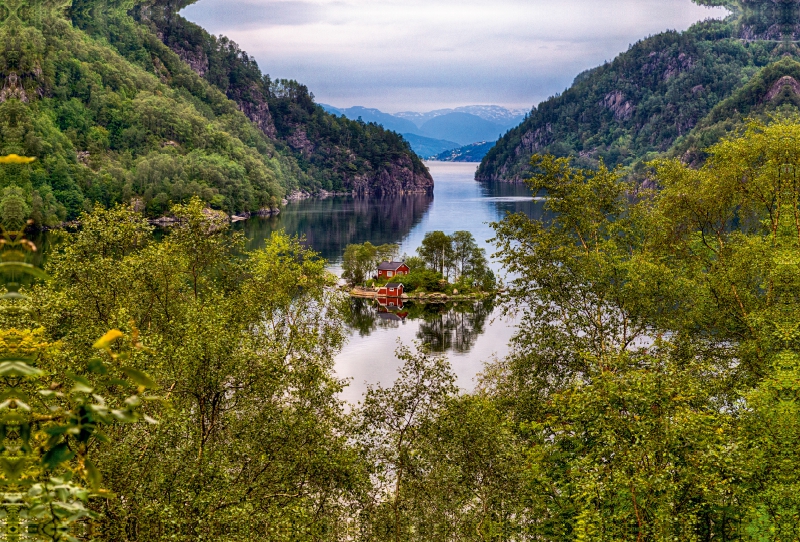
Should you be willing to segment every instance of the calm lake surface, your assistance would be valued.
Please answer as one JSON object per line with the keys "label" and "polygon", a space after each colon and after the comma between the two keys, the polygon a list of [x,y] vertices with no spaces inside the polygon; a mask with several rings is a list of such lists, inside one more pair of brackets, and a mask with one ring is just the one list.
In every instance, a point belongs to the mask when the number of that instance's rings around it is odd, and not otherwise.
{"label": "calm lake surface", "polygon": [[[274,230],[285,229],[288,233],[305,236],[307,243],[329,261],[331,270],[338,274],[341,269],[341,258],[347,244],[369,241],[374,244],[397,243],[401,245],[401,253],[414,254],[427,231],[441,230],[449,234],[458,230],[469,230],[490,256],[495,248],[488,241],[495,234],[489,223],[502,219],[507,213],[523,212],[529,216],[542,216],[542,202],[533,200],[527,186],[507,183],[483,184],[473,181],[477,164],[427,162],[435,181],[434,195],[401,196],[371,200],[355,198],[312,199],[289,204],[279,216],[252,220],[236,224],[249,238],[249,248],[259,248]],[[514,319],[504,318],[493,301],[435,305],[405,304],[401,307],[381,307],[371,301],[351,300],[350,339],[336,360],[336,371],[340,377],[350,379],[351,383],[342,396],[352,403],[359,401],[368,384],[390,385],[396,377],[399,363],[394,354],[399,341],[410,346],[414,340],[424,342],[434,351],[446,354],[458,379],[458,385],[467,391],[475,387],[475,375],[482,371],[485,362],[505,355],[516,324]],[[505,277],[496,261],[491,264],[500,279]]]}

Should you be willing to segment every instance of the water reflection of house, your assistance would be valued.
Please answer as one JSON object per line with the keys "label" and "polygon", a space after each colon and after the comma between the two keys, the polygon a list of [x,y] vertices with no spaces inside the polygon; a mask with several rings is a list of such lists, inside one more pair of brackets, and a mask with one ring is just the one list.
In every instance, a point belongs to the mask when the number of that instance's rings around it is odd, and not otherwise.
{"label": "water reflection of house", "polygon": [[408,275],[411,269],[403,262],[382,262],[378,268],[378,278],[391,278],[400,275]]}
{"label": "water reflection of house", "polygon": [[401,298],[393,297],[380,297],[376,299],[381,309],[382,308],[389,309],[404,309],[404,302]]}
{"label": "water reflection of house", "polygon": [[403,304],[402,300],[394,299],[390,300],[384,299],[378,299],[379,306],[378,309],[378,317],[385,321],[404,322],[409,313],[407,312],[392,312],[396,309],[403,309]]}
{"label": "water reflection of house", "polygon": [[409,313],[405,312],[398,313],[386,312],[379,312],[378,317],[382,320],[386,321],[399,322],[404,322]]}
{"label": "water reflection of house", "polygon": [[384,286],[379,287],[377,293],[379,298],[399,298],[403,295],[404,291],[404,285],[399,283],[389,283]]}

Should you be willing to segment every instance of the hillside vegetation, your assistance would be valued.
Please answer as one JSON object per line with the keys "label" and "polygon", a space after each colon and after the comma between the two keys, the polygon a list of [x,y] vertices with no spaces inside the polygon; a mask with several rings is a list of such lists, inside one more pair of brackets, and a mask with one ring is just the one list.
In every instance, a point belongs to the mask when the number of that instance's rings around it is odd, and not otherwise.
{"label": "hillside vegetation", "polygon": [[[640,41],[613,61],[579,75],[569,90],[540,104],[523,123],[506,134],[486,156],[477,173],[478,180],[520,181],[530,174],[529,159],[533,153],[551,153],[558,156],[573,156],[583,166],[596,167],[601,160],[608,165],[637,166],[664,153],[687,155],[690,162],[703,158],[701,149],[717,141],[724,132],[740,125],[744,115],[765,114],[779,108],[799,92],[798,77],[791,61],[800,59],[800,49],[790,40],[797,30],[783,8],[784,3],[762,2],[710,2],[726,5],[735,11],[726,21],[703,21],[684,33],[668,32]],[[797,6],[787,4],[791,13]]]}
{"label": "hillside vegetation", "polygon": [[[254,62],[226,39],[206,80],[158,39],[156,29],[129,16],[151,7],[131,3],[77,0],[70,5],[37,4],[32,8],[9,13],[0,28],[2,85],[0,93],[1,153],[29,155],[38,159],[21,180],[32,215],[43,225],[73,218],[96,202],[106,205],[134,200],[151,216],[166,213],[171,205],[197,196],[211,206],[231,213],[277,207],[282,196],[295,189],[369,192],[428,191],[433,182],[422,164],[399,137],[374,125],[345,121],[324,113],[304,86],[292,81],[273,81],[261,77]],[[240,87],[226,88],[221,83],[224,74],[238,82],[256,74],[272,105],[252,102],[258,97]],[[4,188],[10,181],[0,180]]]}

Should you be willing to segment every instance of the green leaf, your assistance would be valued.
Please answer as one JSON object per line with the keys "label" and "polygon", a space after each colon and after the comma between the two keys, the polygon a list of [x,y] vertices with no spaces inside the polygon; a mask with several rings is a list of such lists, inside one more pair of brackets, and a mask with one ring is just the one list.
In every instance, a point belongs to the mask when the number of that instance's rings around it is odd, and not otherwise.
{"label": "green leaf", "polygon": [[4,262],[0,264],[0,273],[15,274],[25,274],[44,281],[49,281],[49,276],[44,271],[30,264],[19,262]]}
{"label": "green leaf", "polygon": [[72,374],[69,374],[68,377],[76,383],[72,389],[72,393],[92,393],[94,390],[94,388],[89,380],[84,377]]}
{"label": "green leaf", "polygon": [[97,358],[92,358],[88,364],[88,370],[96,374],[103,375],[108,374],[108,370],[106,366],[101,359]]}
{"label": "green leaf", "polygon": [[74,453],[70,451],[66,443],[62,442],[54,447],[47,451],[42,460],[43,462],[49,469],[54,470],[61,464],[70,460],[74,457]]}
{"label": "green leaf", "polygon": [[127,410],[112,410],[111,413],[118,421],[125,423],[132,423],[137,421],[136,415]]}
{"label": "green leaf", "polygon": [[102,480],[101,473],[96,467],[90,460],[86,460],[85,463],[86,472],[89,483],[93,490],[97,491],[101,488]]}
{"label": "green leaf", "polygon": [[149,376],[142,372],[138,370],[128,367],[122,369],[125,374],[135,383],[140,386],[151,389],[158,386],[151,380]]}

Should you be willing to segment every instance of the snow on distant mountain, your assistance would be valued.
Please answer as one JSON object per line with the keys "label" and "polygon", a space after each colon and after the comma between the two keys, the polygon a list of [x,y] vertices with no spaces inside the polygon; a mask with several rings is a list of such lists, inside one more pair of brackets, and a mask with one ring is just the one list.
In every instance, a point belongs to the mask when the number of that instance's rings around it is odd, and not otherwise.
{"label": "snow on distant mountain", "polygon": [[[451,109],[441,109],[424,113],[417,112],[385,113],[377,109],[358,106],[347,108],[340,108],[325,104],[318,104],[328,112],[337,115],[343,115],[352,120],[360,119],[367,123],[373,122],[403,135],[415,152],[422,157],[432,156],[478,142],[485,146],[487,142],[494,142],[503,134],[523,121],[528,111],[492,105],[480,105],[464,106]],[[474,157],[475,151],[466,153]]]}
{"label": "snow on distant mountain", "polygon": [[452,109],[440,109],[424,113],[407,111],[396,113],[394,116],[406,119],[421,127],[429,121],[437,117],[447,115],[453,113],[465,113],[473,115],[508,129],[519,125],[524,119],[529,110],[519,109],[509,109],[504,107],[493,105],[473,105],[459,107]]}
{"label": "snow on distant mountain", "polygon": [[496,141],[507,131],[505,127],[472,114],[463,112],[452,112],[443,115],[437,116],[427,121],[420,129],[424,134],[428,134],[434,138],[458,142],[462,146],[481,141]]}

